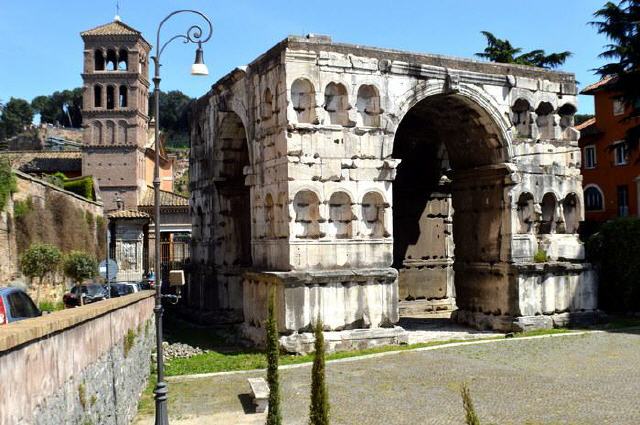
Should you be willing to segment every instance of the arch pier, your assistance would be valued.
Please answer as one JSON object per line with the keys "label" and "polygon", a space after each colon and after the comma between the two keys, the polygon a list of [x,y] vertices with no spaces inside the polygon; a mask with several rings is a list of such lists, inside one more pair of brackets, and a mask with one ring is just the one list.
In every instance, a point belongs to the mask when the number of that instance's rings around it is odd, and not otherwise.
{"label": "arch pier", "polygon": [[452,314],[452,319],[478,327],[507,331],[550,327],[594,320],[596,315],[597,283],[577,233],[584,209],[577,133],[572,122],[577,107],[574,75],[523,66],[498,64],[334,43],[326,36],[289,37],[246,66],[227,74],[195,103],[191,125],[191,173],[193,232],[192,267],[186,305],[200,318],[241,324],[245,335],[257,343],[263,343],[268,294],[275,290],[282,346],[293,352],[312,350],[311,328],[317,317],[323,321],[331,350],[404,342],[407,333],[397,325],[401,315]]}

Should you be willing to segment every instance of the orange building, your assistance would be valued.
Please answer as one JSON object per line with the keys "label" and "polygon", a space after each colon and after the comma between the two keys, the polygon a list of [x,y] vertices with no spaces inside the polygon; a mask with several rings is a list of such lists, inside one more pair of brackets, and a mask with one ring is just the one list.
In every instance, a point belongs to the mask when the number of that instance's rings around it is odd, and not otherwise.
{"label": "orange building", "polygon": [[640,119],[625,119],[631,111],[616,96],[609,88],[611,79],[604,79],[585,88],[581,93],[595,96],[595,117],[575,127],[582,132],[579,143],[582,153],[582,168],[586,222],[597,223],[618,217],[639,215],[640,189],[640,154],[639,149],[630,150],[624,141],[626,130],[640,124]]}

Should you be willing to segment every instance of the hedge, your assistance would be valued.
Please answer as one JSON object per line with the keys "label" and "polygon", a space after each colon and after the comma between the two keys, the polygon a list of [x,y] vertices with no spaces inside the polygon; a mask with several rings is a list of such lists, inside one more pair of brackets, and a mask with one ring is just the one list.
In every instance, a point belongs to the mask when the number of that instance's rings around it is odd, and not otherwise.
{"label": "hedge", "polygon": [[635,311],[640,311],[640,218],[621,218],[603,224],[598,232],[591,236],[587,243],[587,258],[597,267],[599,278],[599,306],[606,311],[622,312]]}
{"label": "hedge", "polygon": [[64,189],[71,192],[81,196],[90,200],[94,200],[93,187],[93,180],[91,176],[87,176],[79,179],[65,180],[63,184]]}

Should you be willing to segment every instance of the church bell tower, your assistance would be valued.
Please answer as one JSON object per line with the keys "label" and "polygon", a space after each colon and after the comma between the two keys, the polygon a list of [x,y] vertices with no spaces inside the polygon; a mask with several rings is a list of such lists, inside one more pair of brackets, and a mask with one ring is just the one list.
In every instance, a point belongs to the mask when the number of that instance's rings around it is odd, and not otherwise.
{"label": "church bell tower", "polygon": [[125,209],[136,209],[145,189],[145,152],[148,142],[149,53],[151,46],[142,36],[140,32],[125,24],[116,17],[114,21],[80,33],[84,43],[83,94],[83,112],[84,142],[82,168],[82,175],[92,175],[100,187],[105,211],[116,210],[116,198],[122,200]]}

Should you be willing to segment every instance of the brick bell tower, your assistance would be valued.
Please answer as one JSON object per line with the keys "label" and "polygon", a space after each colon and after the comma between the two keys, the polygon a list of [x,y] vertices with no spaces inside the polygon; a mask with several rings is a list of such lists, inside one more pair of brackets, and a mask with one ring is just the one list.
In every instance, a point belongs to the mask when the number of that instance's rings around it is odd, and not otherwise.
{"label": "brick bell tower", "polygon": [[125,209],[136,209],[145,189],[145,151],[148,140],[147,131],[149,122],[148,105],[149,81],[148,77],[150,44],[142,37],[141,33],[117,19],[112,22],[83,32],[81,36],[84,42],[83,95],[83,110],[84,142],[82,168],[82,175],[92,175],[99,185],[102,195],[105,211],[117,210],[116,199],[122,200]]}

